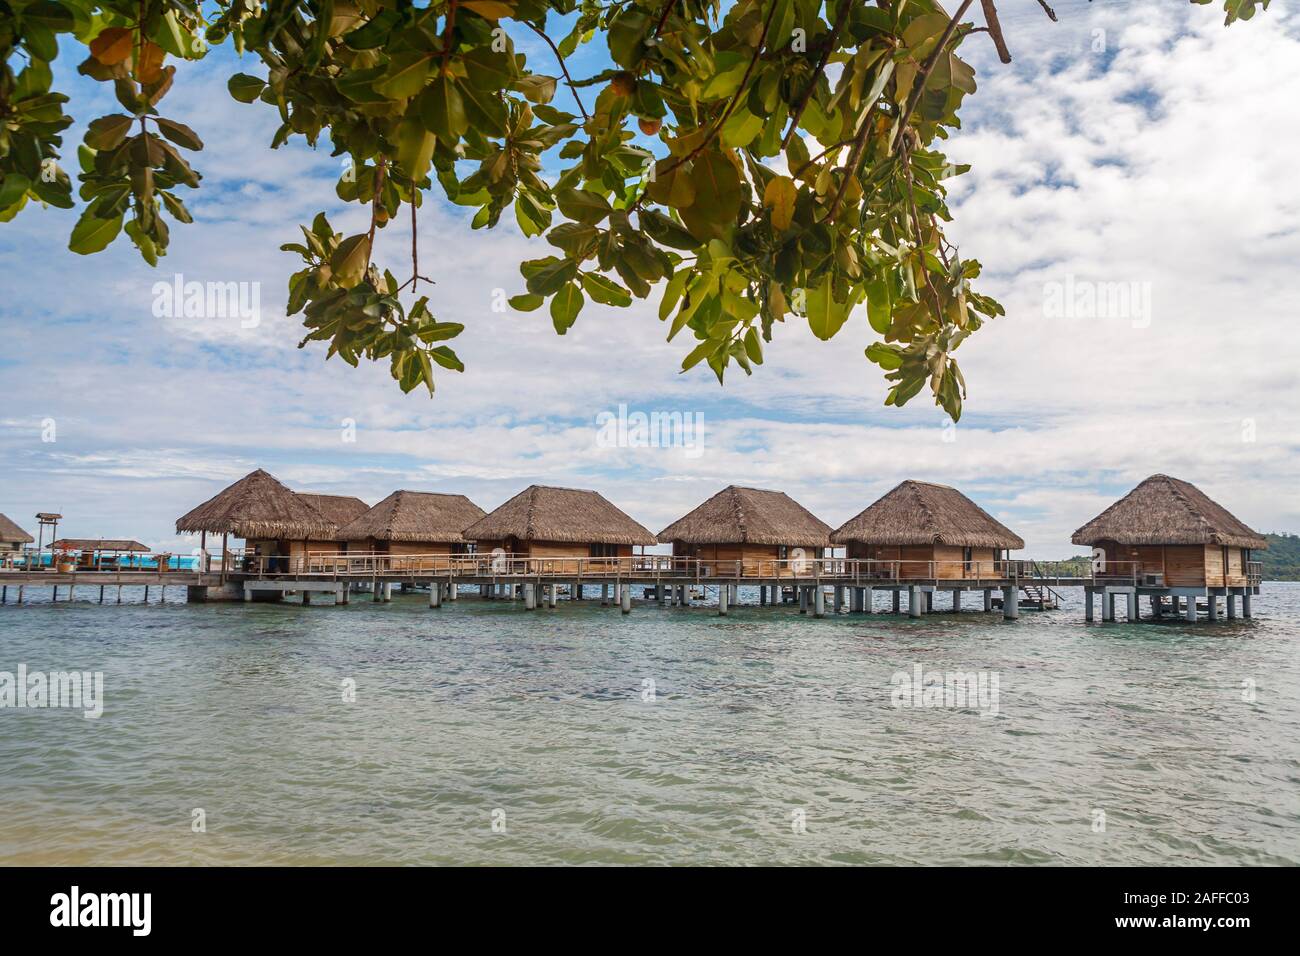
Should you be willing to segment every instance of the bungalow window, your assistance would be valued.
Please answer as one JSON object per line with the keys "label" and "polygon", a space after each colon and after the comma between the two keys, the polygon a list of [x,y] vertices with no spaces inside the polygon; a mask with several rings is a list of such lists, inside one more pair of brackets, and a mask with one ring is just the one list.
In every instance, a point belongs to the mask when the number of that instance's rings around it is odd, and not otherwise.
{"label": "bungalow window", "polygon": [[618,545],[605,543],[603,544],[594,544],[590,545],[590,557],[595,558],[618,557]]}

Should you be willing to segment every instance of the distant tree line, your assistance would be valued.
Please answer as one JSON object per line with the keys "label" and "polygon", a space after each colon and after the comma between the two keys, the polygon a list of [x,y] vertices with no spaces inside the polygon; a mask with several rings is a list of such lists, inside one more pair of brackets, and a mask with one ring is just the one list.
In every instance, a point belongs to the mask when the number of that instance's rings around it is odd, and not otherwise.
{"label": "distant tree line", "polygon": [[1300,580],[1300,535],[1285,533],[1278,534],[1270,533],[1264,535],[1269,545],[1269,550],[1253,552],[1252,557],[1263,562],[1263,576],[1265,580],[1280,581],[1291,581]]}

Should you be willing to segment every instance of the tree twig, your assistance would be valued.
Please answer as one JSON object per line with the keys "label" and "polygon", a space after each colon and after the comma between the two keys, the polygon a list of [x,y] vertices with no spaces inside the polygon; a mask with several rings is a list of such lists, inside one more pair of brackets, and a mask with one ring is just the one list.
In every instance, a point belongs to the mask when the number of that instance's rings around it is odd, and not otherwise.
{"label": "tree twig", "polygon": [[1012,58],[1006,43],[998,17],[996,8],[993,0],[981,0],[981,3],[990,35],[993,41],[1001,62],[1007,64],[1012,62]]}
{"label": "tree twig", "polygon": [[557,46],[545,32],[527,21],[518,21],[523,23],[544,40],[549,45],[556,57],[565,79],[585,121],[589,121],[590,117],[581,100],[577,89],[565,63],[564,58]]}
{"label": "tree twig", "polygon": [[840,34],[847,22],[848,17],[853,5],[853,0],[841,0],[841,8],[831,32],[829,40],[822,52],[810,82],[802,92],[792,111],[790,125],[782,139],[781,148],[785,149],[797,129],[803,113],[825,69],[831,54],[835,48]]}
{"label": "tree twig", "polygon": [[1048,4],[1045,0],[1038,0],[1039,4],[1046,13],[1052,22],[1058,22],[1057,16],[1054,10]]}
{"label": "tree twig", "polygon": [[910,117],[918,102],[928,79],[962,17],[974,0],[965,0],[952,17],[919,75],[914,79],[914,87],[908,98],[905,108],[900,117],[891,149],[896,149],[908,125]]}

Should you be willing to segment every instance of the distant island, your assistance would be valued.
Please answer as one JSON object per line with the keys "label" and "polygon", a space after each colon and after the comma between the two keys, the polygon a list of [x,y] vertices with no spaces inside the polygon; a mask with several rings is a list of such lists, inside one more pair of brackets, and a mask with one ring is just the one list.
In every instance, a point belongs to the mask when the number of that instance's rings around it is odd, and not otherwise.
{"label": "distant island", "polygon": [[[1262,536],[1268,541],[1269,549],[1264,551],[1252,551],[1251,558],[1262,562],[1264,581],[1300,581],[1300,535],[1285,533],[1266,533]],[[1087,573],[1091,560],[1088,555],[1077,555],[1053,563],[1053,571],[1063,576],[1082,576]]]}
{"label": "distant island", "polygon": [[1265,551],[1252,551],[1252,558],[1263,562],[1263,578],[1267,581],[1293,581],[1300,580],[1300,535],[1267,533],[1263,536],[1268,540],[1269,549]]}

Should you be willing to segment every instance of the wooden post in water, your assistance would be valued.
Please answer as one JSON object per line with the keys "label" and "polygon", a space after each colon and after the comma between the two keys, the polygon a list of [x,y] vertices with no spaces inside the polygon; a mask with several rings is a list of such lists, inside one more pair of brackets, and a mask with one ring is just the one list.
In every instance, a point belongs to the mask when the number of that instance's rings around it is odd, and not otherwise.
{"label": "wooden post in water", "polygon": [[1019,615],[1018,589],[1014,586],[1007,586],[1002,589],[1003,593],[1003,604],[1004,620],[1016,620]]}
{"label": "wooden post in water", "polygon": [[728,616],[728,611],[729,593],[730,589],[727,585],[719,586],[718,609],[719,616]]}
{"label": "wooden post in water", "polygon": [[1218,611],[1218,600],[1217,595],[1211,592],[1207,594],[1208,604],[1208,619],[1211,621],[1217,621],[1219,616]]}
{"label": "wooden post in water", "polygon": [[1248,586],[1242,591],[1242,617],[1249,620],[1252,616],[1251,605],[1252,589]]}
{"label": "wooden post in water", "polygon": [[1226,615],[1227,619],[1232,620],[1236,618],[1237,614],[1237,595],[1229,590],[1225,598],[1226,610]]}
{"label": "wooden post in water", "polygon": [[1197,601],[1195,596],[1189,595],[1186,599],[1185,621],[1194,623],[1197,619]]}
{"label": "wooden post in water", "polygon": [[825,615],[825,598],[824,589],[821,584],[817,584],[814,588],[814,618],[823,618]]}
{"label": "wooden post in water", "polygon": [[429,607],[432,609],[440,609],[441,605],[441,586],[440,582],[434,581],[430,583],[429,600]]}
{"label": "wooden post in water", "polygon": [[620,603],[622,615],[626,615],[630,614],[631,608],[631,588],[626,584],[622,584],[621,589]]}
{"label": "wooden post in water", "polygon": [[525,583],[523,586],[523,597],[525,610],[530,611],[535,610],[535,596],[534,585],[531,583]]}
{"label": "wooden post in water", "polygon": [[896,615],[900,614],[901,606],[901,592],[899,588],[895,587],[892,591],[892,613]]}
{"label": "wooden post in water", "polygon": [[919,586],[912,585],[909,589],[908,616],[912,618],[920,618],[922,613],[922,592]]}
{"label": "wooden post in water", "polygon": [[952,613],[961,613],[961,601],[962,593],[960,589],[952,589]]}
{"label": "wooden post in water", "polygon": [[1085,592],[1084,596],[1085,602],[1085,621],[1089,623],[1094,622],[1094,591],[1090,588],[1085,588]]}
{"label": "wooden post in water", "polygon": [[988,613],[992,611],[992,589],[987,588],[983,590],[984,612]]}

